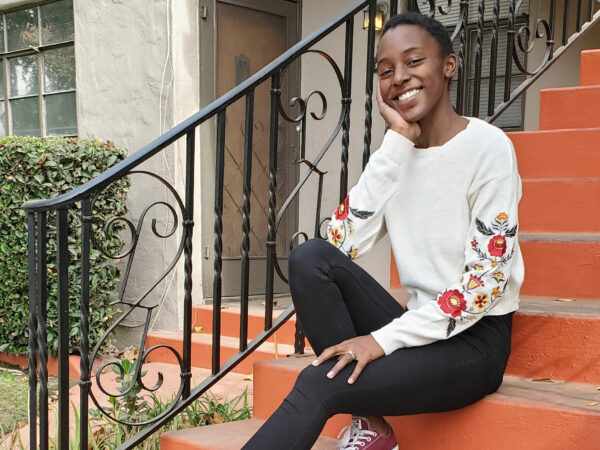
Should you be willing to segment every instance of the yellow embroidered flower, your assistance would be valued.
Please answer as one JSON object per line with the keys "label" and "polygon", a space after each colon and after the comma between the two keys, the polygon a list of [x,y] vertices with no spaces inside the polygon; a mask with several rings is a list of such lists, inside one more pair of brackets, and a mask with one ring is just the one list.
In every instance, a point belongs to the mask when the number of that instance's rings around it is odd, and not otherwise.
{"label": "yellow embroidered flower", "polygon": [[329,230],[329,241],[334,245],[338,248],[339,246],[343,240],[343,237],[338,227],[331,227]]}
{"label": "yellow embroidered flower", "polygon": [[498,263],[496,262],[498,261],[492,260],[491,263],[491,267],[494,268],[496,267]]}
{"label": "yellow embroidered flower", "polygon": [[477,294],[476,298],[473,302],[473,306],[480,312],[482,312],[486,307],[490,305],[490,301],[488,299],[488,295],[486,294]]}
{"label": "yellow embroidered flower", "polygon": [[477,264],[474,266],[475,270],[479,271],[483,270],[483,266]]}
{"label": "yellow embroidered flower", "polygon": [[507,220],[508,219],[508,215],[506,213],[502,212],[496,216],[497,219],[502,222]]}
{"label": "yellow embroidered flower", "polygon": [[493,298],[494,298],[498,297],[501,293],[501,291],[498,287],[494,287],[491,294]]}
{"label": "yellow embroidered flower", "polygon": [[358,248],[352,248],[351,250],[347,252],[347,254],[351,259],[355,259],[357,255],[358,250],[356,249]]}
{"label": "yellow embroidered flower", "polygon": [[498,283],[499,282],[504,280],[504,274],[501,272],[496,272],[492,275]]}
{"label": "yellow embroidered flower", "polygon": [[467,283],[467,289],[473,289],[484,286],[484,284],[483,280],[479,277],[471,274],[469,279]]}

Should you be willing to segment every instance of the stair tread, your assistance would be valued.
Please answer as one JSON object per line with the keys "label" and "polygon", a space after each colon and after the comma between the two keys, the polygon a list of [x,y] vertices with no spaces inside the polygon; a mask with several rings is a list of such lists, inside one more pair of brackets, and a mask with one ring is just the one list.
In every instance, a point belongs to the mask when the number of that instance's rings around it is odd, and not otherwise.
{"label": "stair tread", "polygon": [[[173,448],[203,449],[210,450],[214,449],[225,450],[238,450],[245,444],[264,422],[263,420],[255,419],[249,419],[241,421],[231,422],[216,425],[193,428],[176,431],[167,432],[161,435],[161,448],[168,449]],[[331,438],[324,437],[320,437],[312,448],[314,450],[328,450],[336,448],[336,440]]]}
{"label": "stair tread", "polygon": [[600,233],[572,233],[550,232],[519,232],[519,241],[524,242],[534,242],[532,241],[541,242],[589,242],[600,243]]}
{"label": "stair tread", "polygon": [[[163,330],[152,330],[148,334],[160,339],[173,339],[180,340],[183,333],[179,332],[167,331]],[[207,344],[212,345],[212,334],[202,333],[192,333],[192,344],[196,343],[201,344]],[[239,345],[239,337],[221,336],[221,347],[232,347],[237,348]],[[289,353],[293,353],[294,349],[293,345],[277,343],[279,353],[285,354]],[[275,344],[270,342],[264,342],[258,349],[268,352],[275,352]]]}
{"label": "stair tread", "polygon": [[557,298],[543,297],[521,296],[519,308],[516,314],[543,315],[596,318],[600,320],[600,300],[588,299],[567,299],[573,301],[565,301]]}

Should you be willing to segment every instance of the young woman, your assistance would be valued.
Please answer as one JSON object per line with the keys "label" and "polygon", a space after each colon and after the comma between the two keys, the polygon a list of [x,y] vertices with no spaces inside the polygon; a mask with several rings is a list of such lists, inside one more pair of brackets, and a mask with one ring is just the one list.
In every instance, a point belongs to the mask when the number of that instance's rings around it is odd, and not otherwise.
{"label": "young woman", "polygon": [[[444,411],[466,406],[499,389],[510,350],[512,314],[517,308],[524,270],[517,239],[517,208],[522,190],[512,143],[501,130],[479,119],[460,117],[451,106],[448,86],[458,64],[447,31],[440,23],[424,15],[406,13],[391,18],[385,26],[377,51],[379,111],[389,126],[379,150],[373,154],[358,183],[334,213],[328,228],[328,241],[314,239],[296,247],[289,259],[290,287],[298,318],[318,358],[300,374],[293,390],[244,448],[249,449],[310,449],[328,418],[341,412],[355,415],[338,445],[340,449],[389,450],[398,448],[393,432],[382,416],[402,415]],[[351,259],[364,255],[387,230],[389,234],[400,279],[410,298],[406,309]]]}

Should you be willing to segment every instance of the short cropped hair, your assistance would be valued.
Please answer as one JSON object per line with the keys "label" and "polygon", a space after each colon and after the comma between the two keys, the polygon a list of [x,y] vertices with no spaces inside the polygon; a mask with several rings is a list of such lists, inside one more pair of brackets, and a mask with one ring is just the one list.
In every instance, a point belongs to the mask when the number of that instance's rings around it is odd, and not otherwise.
{"label": "short cropped hair", "polygon": [[382,31],[381,38],[388,31],[400,25],[415,25],[420,27],[429,33],[439,44],[441,56],[444,57],[454,52],[448,31],[440,22],[433,18],[423,14],[411,12],[406,12],[391,17],[386,23]]}

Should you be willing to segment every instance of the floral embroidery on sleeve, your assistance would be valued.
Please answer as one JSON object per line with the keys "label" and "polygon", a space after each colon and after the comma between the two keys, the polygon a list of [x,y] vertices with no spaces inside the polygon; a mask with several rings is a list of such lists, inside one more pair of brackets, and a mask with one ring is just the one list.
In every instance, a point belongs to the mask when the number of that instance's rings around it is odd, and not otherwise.
{"label": "floral embroidery on sleeve", "polygon": [[366,219],[372,216],[376,212],[355,209],[349,206],[349,196],[347,195],[343,201],[334,212],[327,229],[328,241],[336,247],[345,252],[349,258],[354,259],[358,253],[358,248],[354,247],[351,242],[349,248],[344,247],[353,235],[355,230],[354,223],[354,219]]}
{"label": "floral embroidery on sleeve", "polygon": [[[466,280],[466,274],[461,277],[459,289],[449,289],[441,293],[438,297],[437,302],[441,310],[450,316],[447,329],[447,338],[452,333],[458,320],[470,320],[481,314],[485,314],[501,296],[508,281],[503,268],[512,258],[514,250],[512,240],[517,232],[517,225],[509,226],[508,215],[503,212],[497,215],[491,224],[487,225],[476,217],[477,231],[482,235],[471,240],[471,248],[476,254],[481,264],[473,264]],[[511,252],[506,251],[510,246]],[[465,270],[469,271],[468,265]]]}

